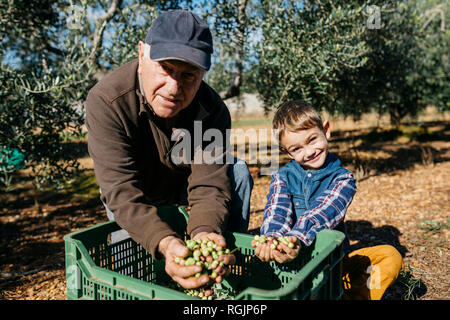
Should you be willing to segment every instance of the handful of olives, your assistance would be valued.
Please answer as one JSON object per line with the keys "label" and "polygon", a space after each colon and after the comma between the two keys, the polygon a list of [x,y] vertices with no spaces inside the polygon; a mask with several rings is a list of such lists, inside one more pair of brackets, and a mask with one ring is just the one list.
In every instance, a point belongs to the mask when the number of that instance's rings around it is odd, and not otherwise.
{"label": "handful of olives", "polygon": [[286,245],[290,248],[295,248],[296,244],[295,243],[291,241],[289,236],[282,236],[277,238],[271,237],[267,237],[263,235],[255,235],[253,241],[252,239],[251,245],[254,249],[255,248],[261,244],[266,243],[269,245],[272,250],[277,250],[283,252],[282,247],[279,243],[283,243]]}
{"label": "handful of olives", "polygon": [[213,280],[217,283],[219,283],[223,280],[221,275],[218,275],[215,270],[219,266],[224,266],[223,262],[218,260],[220,256],[224,254],[228,254],[233,253],[228,249],[226,249],[217,245],[212,241],[204,239],[205,240],[189,240],[189,239],[185,241],[186,247],[190,250],[190,254],[186,258],[178,257],[175,258],[175,262],[181,265],[189,266],[192,265],[198,265],[203,267],[202,271],[195,274],[195,277],[199,278],[202,274],[206,274]]}

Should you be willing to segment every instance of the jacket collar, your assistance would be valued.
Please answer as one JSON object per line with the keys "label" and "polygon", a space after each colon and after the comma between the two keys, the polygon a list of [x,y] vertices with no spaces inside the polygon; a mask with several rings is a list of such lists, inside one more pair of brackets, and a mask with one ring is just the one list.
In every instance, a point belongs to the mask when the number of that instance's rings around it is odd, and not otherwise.
{"label": "jacket collar", "polygon": [[323,166],[318,170],[305,170],[299,163],[294,160],[291,161],[292,164],[302,176],[303,176],[307,174],[311,174],[312,178],[318,180],[320,180],[327,176],[339,167],[340,167],[340,161],[333,153],[329,152],[328,151],[327,157]]}

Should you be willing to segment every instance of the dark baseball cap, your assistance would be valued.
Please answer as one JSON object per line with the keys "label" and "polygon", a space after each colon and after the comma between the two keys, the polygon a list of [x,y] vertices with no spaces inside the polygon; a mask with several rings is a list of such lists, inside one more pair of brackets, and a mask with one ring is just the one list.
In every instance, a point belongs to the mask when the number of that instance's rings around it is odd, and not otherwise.
{"label": "dark baseball cap", "polygon": [[211,32],[207,24],[198,16],[187,10],[177,10],[166,12],[161,14],[154,20],[146,37],[145,42],[151,45],[150,54],[150,58],[156,61],[169,60],[173,59],[183,61],[205,70],[209,70],[211,63],[211,55],[213,52],[213,44]]}

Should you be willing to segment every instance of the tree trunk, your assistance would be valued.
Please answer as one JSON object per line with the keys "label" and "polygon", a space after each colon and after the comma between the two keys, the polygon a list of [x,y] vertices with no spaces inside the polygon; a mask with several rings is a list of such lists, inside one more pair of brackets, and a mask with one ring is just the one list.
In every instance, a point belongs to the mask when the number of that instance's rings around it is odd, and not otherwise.
{"label": "tree trunk", "polygon": [[236,29],[236,37],[235,62],[233,70],[233,75],[228,89],[219,93],[220,97],[224,100],[240,95],[240,88],[243,81],[242,77],[243,69],[243,64],[245,57],[245,32],[247,24],[247,20],[246,9],[248,0],[238,0],[237,9],[237,15],[238,13],[237,21],[238,25]]}
{"label": "tree trunk", "polygon": [[397,129],[400,127],[401,121],[405,115],[400,106],[396,107],[394,107],[390,108],[389,112],[390,116],[390,121],[391,125],[395,127]]}
{"label": "tree trunk", "polygon": [[34,205],[34,209],[37,214],[41,214],[42,212],[42,208],[39,202],[39,197],[38,192],[39,191],[35,190],[36,193],[33,195]]}

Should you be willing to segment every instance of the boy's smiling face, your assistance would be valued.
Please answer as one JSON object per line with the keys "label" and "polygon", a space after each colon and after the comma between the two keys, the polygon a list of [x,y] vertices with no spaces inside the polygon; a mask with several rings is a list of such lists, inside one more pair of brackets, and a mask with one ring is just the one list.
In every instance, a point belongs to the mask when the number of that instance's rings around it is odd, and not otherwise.
{"label": "boy's smiling face", "polygon": [[290,158],[296,161],[306,170],[317,170],[321,169],[325,162],[328,152],[328,140],[330,137],[330,126],[328,121],[325,121],[323,125],[323,131],[318,127],[314,127],[310,129],[300,130],[294,132],[292,131],[285,131],[281,139],[281,143],[283,148]]}

